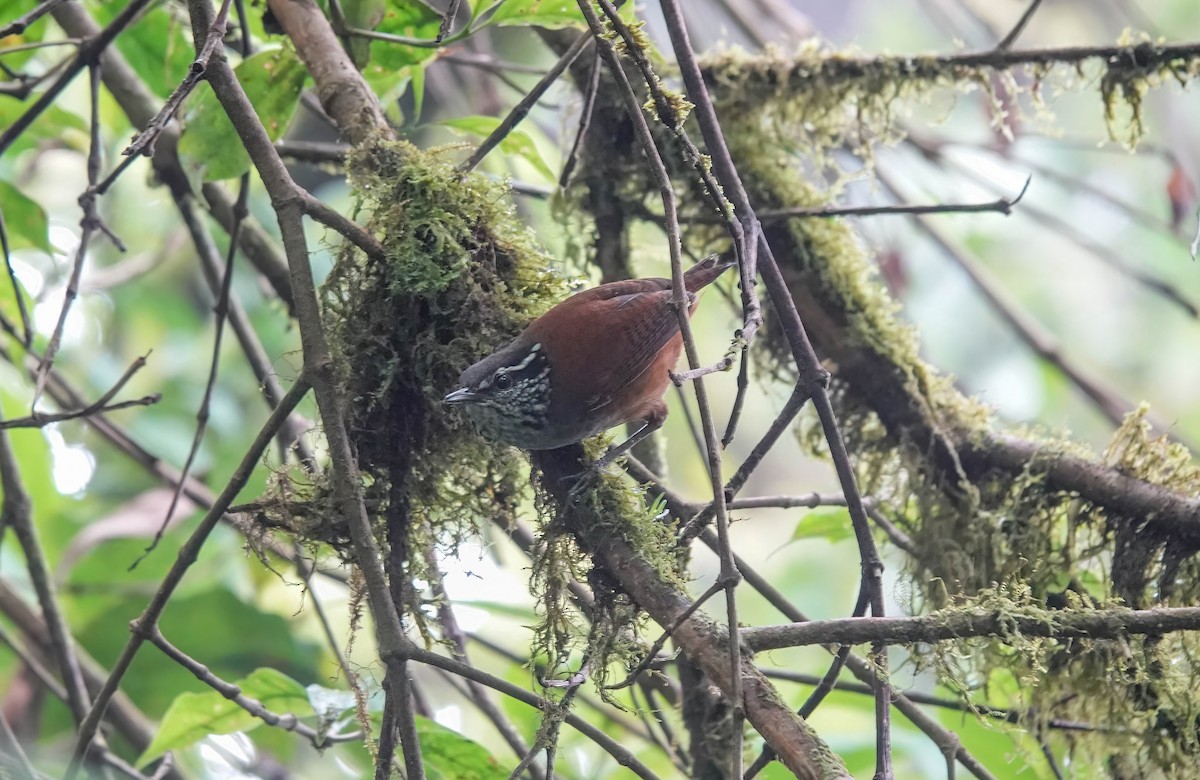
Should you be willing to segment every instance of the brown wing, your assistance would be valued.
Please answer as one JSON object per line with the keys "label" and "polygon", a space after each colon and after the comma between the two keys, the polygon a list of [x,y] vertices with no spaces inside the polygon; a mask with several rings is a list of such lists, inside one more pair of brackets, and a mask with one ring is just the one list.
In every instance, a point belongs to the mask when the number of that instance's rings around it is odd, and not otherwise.
{"label": "brown wing", "polygon": [[[679,331],[679,320],[671,304],[671,290],[658,289],[653,292],[619,295],[608,300],[595,302],[596,316],[604,318],[608,335],[603,342],[594,345],[596,387],[588,397],[587,408],[591,410],[604,407],[626,387],[648,370],[654,359]],[[689,306],[695,299],[695,295],[688,294]]]}
{"label": "brown wing", "polygon": [[[545,329],[556,334],[558,343],[564,343],[563,337],[569,335],[570,355],[574,365],[568,368],[571,376],[587,376],[591,383],[584,395],[584,409],[591,410],[601,408],[648,369],[654,358],[679,331],[677,315],[671,304],[671,290],[663,289],[666,279],[645,279],[619,282],[586,291],[561,304],[535,323],[540,331]],[[526,338],[537,341],[539,333],[526,333]],[[689,293],[689,305],[696,299]]]}

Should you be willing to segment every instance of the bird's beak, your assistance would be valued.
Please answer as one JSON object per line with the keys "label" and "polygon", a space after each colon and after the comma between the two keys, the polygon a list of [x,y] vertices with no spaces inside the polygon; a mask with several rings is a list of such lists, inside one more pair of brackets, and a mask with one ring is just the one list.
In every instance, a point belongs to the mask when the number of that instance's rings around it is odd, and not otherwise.
{"label": "bird's beak", "polygon": [[478,395],[466,387],[462,387],[450,393],[443,398],[443,402],[449,404],[456,404],[469,402],[477,400]]}

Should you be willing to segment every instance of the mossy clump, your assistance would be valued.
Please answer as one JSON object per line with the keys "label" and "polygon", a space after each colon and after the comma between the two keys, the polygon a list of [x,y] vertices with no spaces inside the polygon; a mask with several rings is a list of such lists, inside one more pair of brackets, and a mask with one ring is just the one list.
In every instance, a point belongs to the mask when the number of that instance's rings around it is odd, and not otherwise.
{"label": "mossy clump", "polygon": [[[1162,636],[1132,635],[1114,639],[1076,638],[1066,640],[1024,635],[1014,628],[1001,637],[981,637],[944,642],[913,652],[919,665],[932,665],[947,686],[960,693],[968,706],[977,701],[1005,702],[1007,718],[1035,737],[1036,744],[1060,746],[1092,765],[1106,767],[1108,776],[1119,778],[1145,777],[1200,778],[1200,707],[1194,695],[1200,678],[1195,662],[1197,643],[1192,635],[1183,631]],[[969,599],[961,597],[939,614],[951,615],[963,611],[1055,623],[1061,614],[1124,610],[1116,604],[1099,602],[1082,592],[1068,591],[1050,606],[1022,584],[986,589]],[[998,716],[995,710],[982,709],[977,712],[987,721]]]}
{"label": "mossy clump", "polygon": [[[535,627],[534,651],[561,665],[584,634],[588,636],[586,649],[591,675],[605,700],[611,699],[605,687],[614,668],[627,672],[643,659],[646,644],[639,635],[646,622],[645,614],[623,593],[615,577],[599,564],[594,565],[588,553],[618,538],[652,567],[663,582],[685,591],[687,585],[682,575],[686,552],[677,546],[672,525],[662,522],[662,503],[647,505],[644,489],[630,486],[619,474],[605,472],[590,476],[588,486],[574,497],[565,494],[565,485],[571,483],[580,464],[593,461],[611,445],[608,436],[590,439],[578,446],[551,452],[535,453],[533,460],[543,476],[537,487],[537,506],[543,518],[543,537],[533,563],[533,589],[539,593],[539,625]],[[571,583],[587,580],[595,600],[590,607],[590,631],[582,631],[583,619],[569,591]]]}
{"label": "mossy clump", "polygon": [[[413,551],[432,541],[456,540],[473,529],[477,517],[514,516],[522,497],[528,499],[528,473],[509,449],[486,441],[440,401],[466,367],[510,340],[524,325],[565,295],[566,287],[528,229],[515,218],[506,186],[477,175],[461,175],[443,153],[419,150],[404,142],[379,138],[357,146],[347,161],[349,182],[358,199],[358,218],[380,242],[385,256],[373,259],[349,243],[342,244],[322,292],[323,311],[347,421],[372,512],[384,521],[407,522]],[[346,551],[345,527],[329,521],[338,513],[311,511],[308,517],[293,516],[288,524],[303,535]],[[321,483],[292,490],[311,502],[332,490]],[[422,556],[415,555],[409,576],[420,576]]]}
{"label": "mossy clump", "polygon": [[[641,615],[617,589],[598,601],[590,630],[570,598],[569,584],[598,576],[590,557],[556,519],[560,503],[530,488],[528,464],[511,449],[478,436],[463,418],[440,402],[467,366],[506,343],[528,323],[569,292],[530,232],[514,215],[507,187],[477,175],[463,175],[438,151],[421,151],[404,142],[376,139],[357,147],[348,159],[348,179],[359,200],[358,219],[382,244],[383,257],[370,257],[350,243],[342,246],[322,291],[323,312],[348,427],[363,480],[368,509],[381,542],[396,544],[386,529],[404,523],[405,581],[431,580],[429,546],[454,547],[485,517],[506,526],[533,502],[543,530],[535,545],[531,584],[541,614],[532,654],[547,658],[551,672],[559,672],[584,641],[601,683],[611,662],[624,662],[637,652],[631,638]],[[280,477],[274,498],[264,503],[268,524],[285,528],[309,544],[330,546],[347,560],[353,558],[346,528],[333,504],[333,486],[322,476]],[[610,475],[601,475],[586,501],[600,503],[595,523],[631,542],[669,576],[675,576],[675,550],[670,530],[651,516],[641,494]],[[410,588],[405,610],[423,631],[421,596]],[[590,461],[606,443],[598,439],[586,444]]]}

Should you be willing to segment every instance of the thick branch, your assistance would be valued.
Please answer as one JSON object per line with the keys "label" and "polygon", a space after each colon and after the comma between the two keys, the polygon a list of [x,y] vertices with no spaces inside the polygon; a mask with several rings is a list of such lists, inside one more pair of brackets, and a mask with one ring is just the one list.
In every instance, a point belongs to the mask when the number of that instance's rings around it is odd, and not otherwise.
{"label": "thick branch", "polygon": [[[682,622],[677,619],[690,607],[690,599],[674,585],[667,582],[642,555],[611,527],[611,521],[575,503],[564,513],[567,527],[606,570],[614,576],[626,592],[661,626],[677,625],[672,637],[692,661],[728,696],[733,687],[730,675],[728,646],[729,636],[724,626],[698,612]],[[771,684],[746,656],[742,656],[740,670],[746,719],[777,749],[784,764],[799,777],[809,780],[847,776],[841,763],[815,732],[788,707]],[[544,473],[546,485],[563,506],[568,506],[565,483],[559,480],[578,471],[580,451],[577,445],[573,448],[534,454],[535,462]]]}
{"label": "thick branch", "polygon": [[[978,52],[937,55],[892,55],[861,57],[825,55],[796,58],[790,66],[782,65],[776,57],[764,57],[752,75],[746,75],[746,64],[742,63],[743,76],[763,87],[772,88],[786,84],[793,90],[828,88],[831,83],[856,80],[913,81],[936,81],[947,77],[966,76],[977,70],[1005,70],[1023,66],[1078,65],[1090,60],[1101,60],[1110,67],[1150,73],[1162,68],[1194,69],[1200,59],[1200,43],[1164,44],[1145,42],[1130,46],[1078,46],[1026,50],[994,49]],[[719,81],[720,70],[704,69],[705,80],[712,86]]]}
{"label": "thick branch", "polygon": [[756,652],[815,644],[858,644],[867,642],[893,644],[926,643],[982,636],[1008,637],[1025,636],[1065,639],[1075,638],[1112,639],[1134,634],[1159,634],[1200,629],[1200,607],[1139,610],[1119,609],[1067,611],[1040,611],[1027,614],[1013,614],[995,610],[947,611],[916,617],[868,618],[821,620],[775,626],[742,629],[742,639]]}
{"label": "thick branch", "polygon": [[353,65],[325,16],[312,0],[269,0],[269,8],[295,45],[298,54],[314,80],[321,105],[351,144],[357,144],[376,133],[390,131],[387,121],[373,93],[358,70]]}

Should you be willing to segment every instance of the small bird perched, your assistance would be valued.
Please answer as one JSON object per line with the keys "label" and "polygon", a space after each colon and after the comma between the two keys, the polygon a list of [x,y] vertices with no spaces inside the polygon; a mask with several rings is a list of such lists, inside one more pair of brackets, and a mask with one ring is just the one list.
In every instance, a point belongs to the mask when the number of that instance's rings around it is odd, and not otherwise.
{"label": "small bird perched", "polygon": [[[643,424],[627,441],[611,449],[591,470],[599,470],[663,425],[669,411],[662,398],[682,349],[682,335],[672,301],[671,279],[647,278],[612,282],[574,294],[535,320],[508,345],[467,368],[460,377],[461,387],[445,396],[445,403],[459,405],[485,437],[528,450],[549,450],[569,445],[623,423],[638,422]],[[697,306],[698,292],[735,264],[712,255],[683,273],[690,316]]]}

